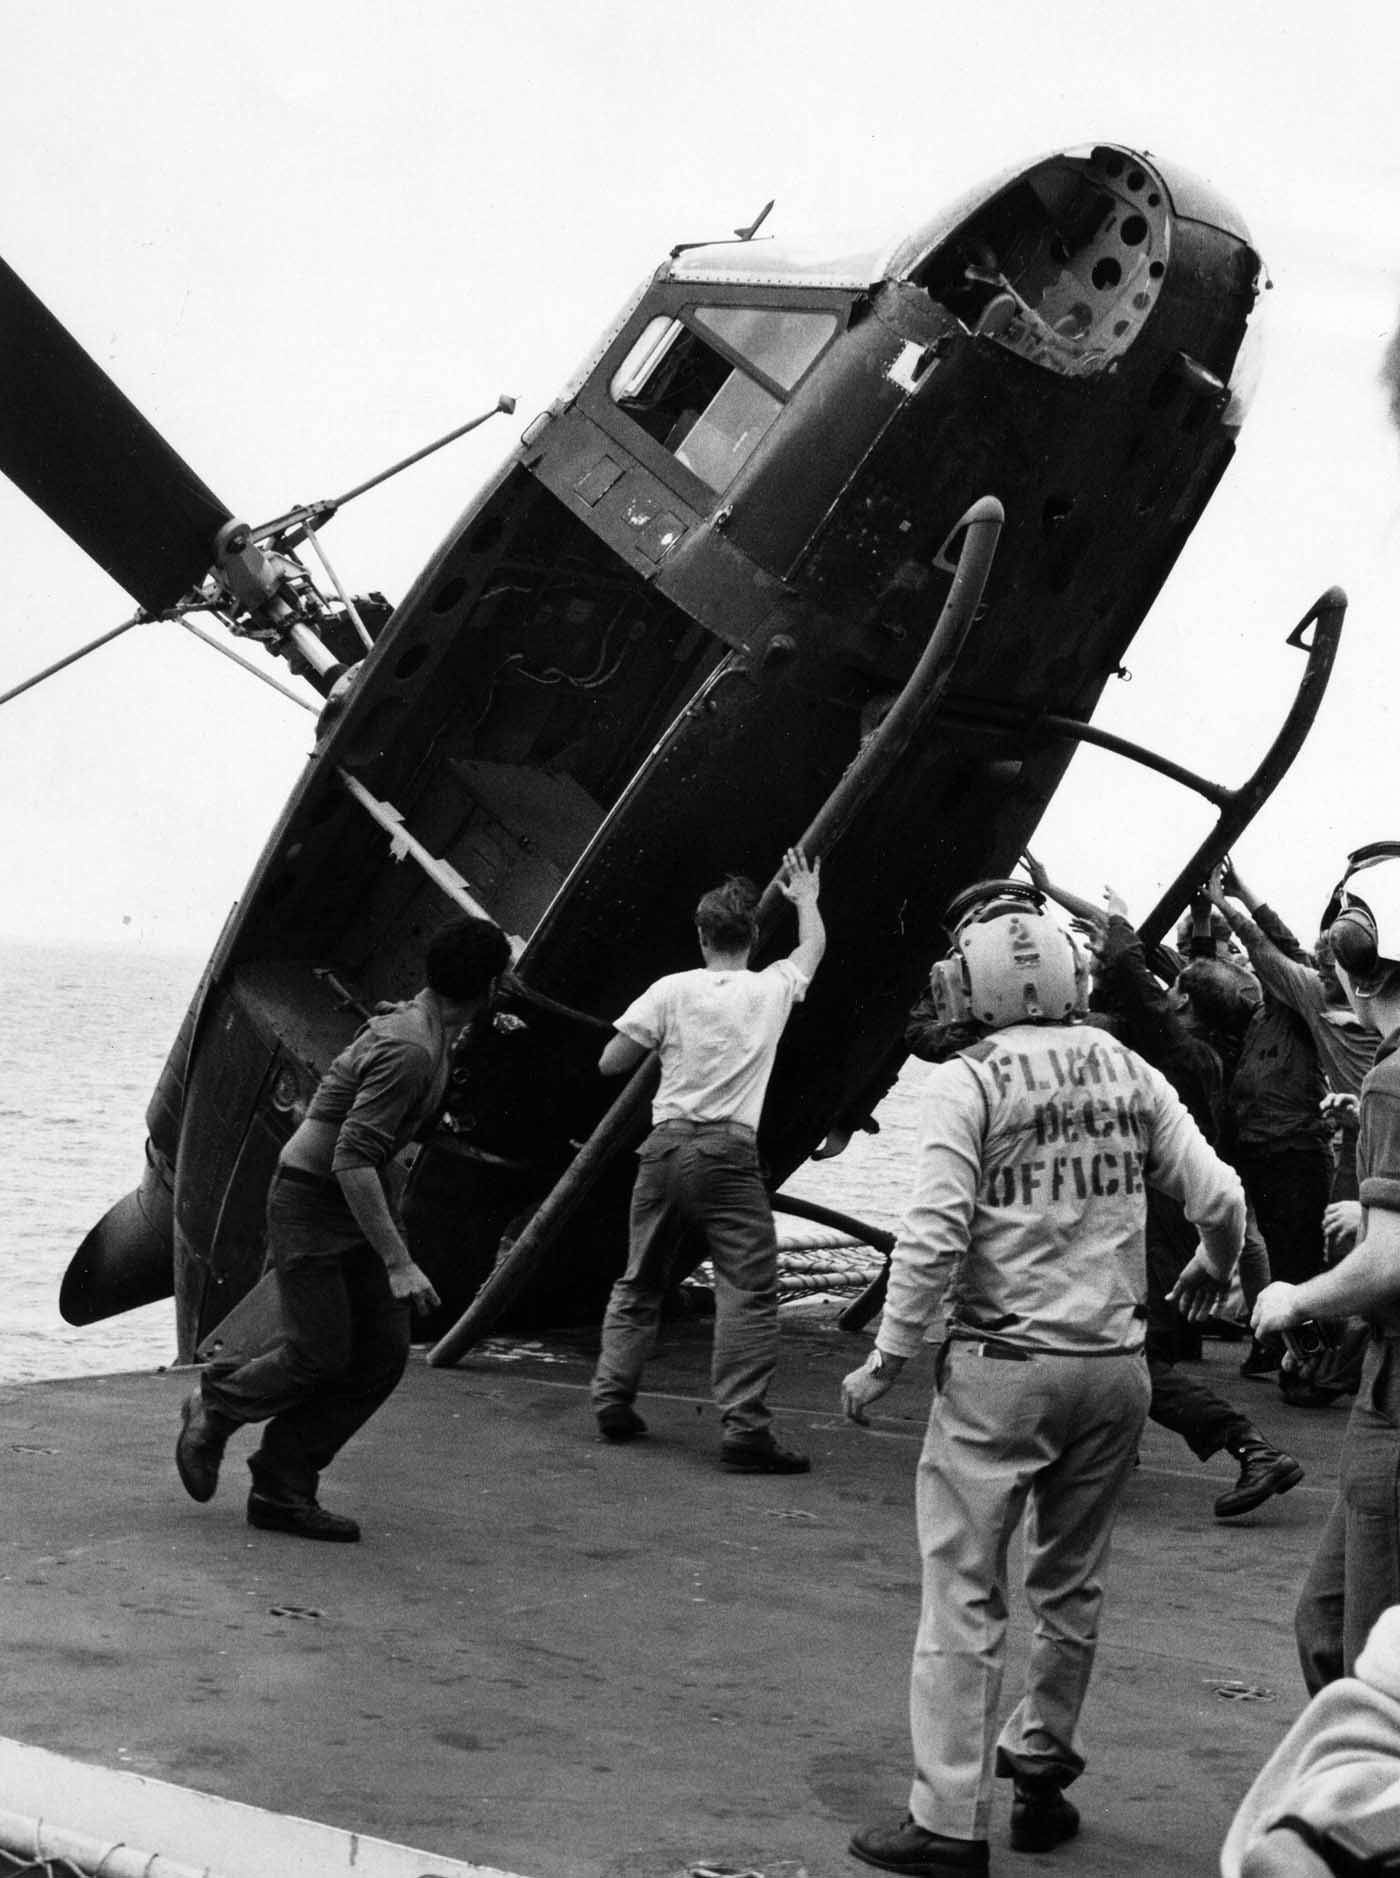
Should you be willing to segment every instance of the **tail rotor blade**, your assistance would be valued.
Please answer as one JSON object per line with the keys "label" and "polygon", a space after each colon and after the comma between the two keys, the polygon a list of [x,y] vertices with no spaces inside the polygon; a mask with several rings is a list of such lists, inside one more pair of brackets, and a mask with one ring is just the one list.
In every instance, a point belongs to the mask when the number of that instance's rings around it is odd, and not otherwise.
{"label": "tail rotor blade", "polygon": [[200,582],[213,562],[215,537],[232,515],[6,263],[0,260],[0,469],[143,607],[155,613],[169,607]]}

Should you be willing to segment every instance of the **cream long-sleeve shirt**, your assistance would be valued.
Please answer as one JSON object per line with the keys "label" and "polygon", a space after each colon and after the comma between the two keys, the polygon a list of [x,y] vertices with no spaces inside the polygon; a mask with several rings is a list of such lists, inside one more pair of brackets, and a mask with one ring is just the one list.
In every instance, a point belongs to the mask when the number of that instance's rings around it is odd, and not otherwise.
{"label": "cream long-sleeve shirt", "polygon": [[1145,1334],[1145,1187],[1149,1182],[1179,1200],[1221,1271],[1232,1268],[1242,1240],[1245,1211],[1239,1177],[1213,1153],[1165,1077],[1127,1047],[1092,1025],[1026,1025],[1000,1031],[931,1071],[925,1092],[913,1195],[894,1254],[877,1347],[892,1356],[912,1356],[943,1317],[1025,1348],[1091,1355],[1139,1349]]}

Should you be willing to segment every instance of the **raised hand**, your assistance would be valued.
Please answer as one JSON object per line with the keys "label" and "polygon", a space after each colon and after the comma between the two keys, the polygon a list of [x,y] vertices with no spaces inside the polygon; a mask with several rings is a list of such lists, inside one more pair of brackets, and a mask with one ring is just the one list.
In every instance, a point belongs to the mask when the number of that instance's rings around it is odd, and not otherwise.
{"label": "raised hand", "polygon": [[785,851],[783,872],[778,882],[780,890],[789,901],[798,904],[805,900],[815,904],[820,891],[820,858],[809,865],[801,849],[793,847]]}

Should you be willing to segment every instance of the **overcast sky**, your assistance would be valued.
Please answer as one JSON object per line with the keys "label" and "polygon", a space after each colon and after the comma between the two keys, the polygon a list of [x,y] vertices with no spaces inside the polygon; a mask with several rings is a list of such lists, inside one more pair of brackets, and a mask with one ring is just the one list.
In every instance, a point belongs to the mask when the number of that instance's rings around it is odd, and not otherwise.
{"label": "overcast sky", "polygon": [[[1400,458],[1377,375],[1400,302],[1400,129],[1388,4],[1127,3],[731,0],[681,8],[623,0],[396,0],[396,4],[0,1],[0,251],[233,510],[253,522],[355,484],[510,392],[520,411],[345,511],[326,542],[348,586],[399,595],[532,414],[543,408],[613,311],[676,242],[723,235],[776,196],[770,231],[803,242],[919,224],[977,181],[1058,146],[1117,140],[1204,174],[1246,217],[1272,279],[1262,382],[1236,460],[1127,658],[1133,683],[1111,685],[1097,720],[1229,785],[1244,779],[1275,732],[1303,667],[1283,639],[1323,589],[1338,582],[1352,600],[1338,670],[1311,745],[1237,853],[1242,872],[1307,929],[1350,846],[1400,832],[1397,735]],[[218,933],[309,750],[314,720],[170,625],[146,625],[0,711],[1,932],[202,949]],[[1199,840],[1208,819],[1192,798],[1083,752],[1036,844],[1051,871],[1093,895],[1111,880],[1141,913]],[[7,483],[0,486],[0,692],[127,616],[128,599]]]}

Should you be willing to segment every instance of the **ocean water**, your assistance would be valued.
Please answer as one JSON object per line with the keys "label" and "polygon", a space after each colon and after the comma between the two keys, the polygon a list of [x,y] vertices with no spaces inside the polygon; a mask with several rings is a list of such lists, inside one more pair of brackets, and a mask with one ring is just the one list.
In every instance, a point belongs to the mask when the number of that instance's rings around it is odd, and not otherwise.
{"label": "ocean water", "polygon": [[[145,1109],[204,965],[203,955],[150,952],[136,944],[90,947],[0,940],[0,1006],[5,1032],[0,1107],[0,1385],[44,1378],[147,1370],[170,1362],[175,1350],[173,1303],[166,1301],[82,1329],[65,1324],[57,1312],[60,1281],[74,1250],[110,1206],[137,1185],[144,1167]],[[910,1063],[878,1113],[879,1135],[858,1134],[840,1158],[800,1169],[786,1189],[888,1229],[897,1225],[909,1177],[923,1065]],[[800,1232],[797,1222],[780,1223],[780,1237]]]}
{"label": "ocean water", "polygon": [[201,956],[149,953],[136,944],[101,947],[0,940],[0,1019],[4,1026],[0,1112],[0,1383],[154,1368],[171,1360],[175,1349],[173,1302],[162,1302],[83,1329],[64,1324],[58,1313],[59,1285],[71,1255],[108,1207],[137,1185],[144,1168],[145,1108],[205,962]]}
{"label": "ocean water", "polygon": [[[898,1228],[907,1203],[917,1141],[922,1089],[929,1065],[911,1058],[874,1116],[877,1132],[855,1134],[843,1152],[835,1159],[804,1164],[784,1185],[783,1191],[844,1212],[861,1221],[892,1231]],[[779,1219],[779,1241],[800,1230],[799,1221]]]}

